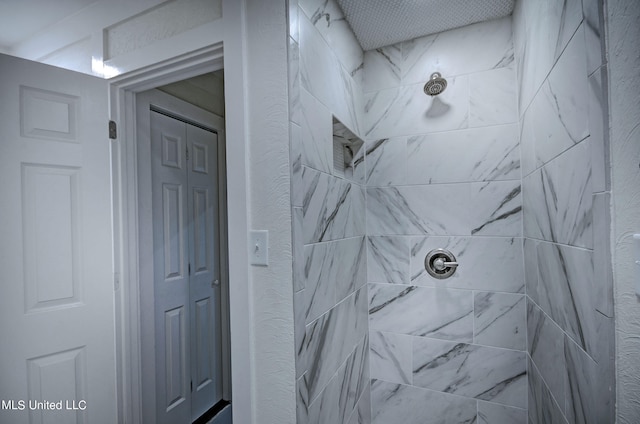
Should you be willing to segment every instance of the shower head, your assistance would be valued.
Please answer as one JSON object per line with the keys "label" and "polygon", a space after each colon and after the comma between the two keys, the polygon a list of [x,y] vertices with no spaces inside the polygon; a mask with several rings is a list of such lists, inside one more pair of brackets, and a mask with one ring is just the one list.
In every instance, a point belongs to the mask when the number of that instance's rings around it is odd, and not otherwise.
{"label": "shower head", "polygon": [[424,89],[425,94],[430,96],[434,96],[438,95],[444,91],[447,87],[447,83],[446,79],[442,78],[441,74],[439,72],[435,72],[431,74],[429,81],[425,84]]}

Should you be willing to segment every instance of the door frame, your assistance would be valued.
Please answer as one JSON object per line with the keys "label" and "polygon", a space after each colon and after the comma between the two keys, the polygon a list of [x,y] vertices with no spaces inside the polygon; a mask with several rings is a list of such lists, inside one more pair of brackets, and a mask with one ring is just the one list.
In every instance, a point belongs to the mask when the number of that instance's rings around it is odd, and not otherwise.
{"label": "door frame", "polygon": [[110,80],[110,119],[118,122],[119,134],[111,146],[114,244],[114,269],[118,423],[143,423],[143,417],[142,364],[141,345],[141,317],[146,299],[141,299],[139,285],[141,272],[138,212],[138,165],[136,139],[136,93],[212,71],[225,68],[225,113],[227,181],[234,181],[233,190],[228,190],[227,205],[229,303],[232,395],[234,422],[253,423],[253,395],[251,387],[252,371],[249,284],[249,266],[246,254],[248,221],[247,210],[248,187],[246,157],[246,89],[245,85],[244,8],[241,2],[225,1],[224,35],[225,55],[222,40],[208,46],[122,75]]}
{"label": "door frame", "polygon": [[[136,94],[137,133],[136,146],[137,150],[138,225],[139,258],[142,264],[154,264],[154,254],[152,196],[153,184],[151,134],[149,130],[151,124],[150,115],[153,106],[170,114],[176,119],[201,125],[210,129],[217,134],[216,152],[218,173],[216,177],[218,198],[217,202],[218,206],[216,227],[219,239],[218,258],[220,269],[220,311],[222,330],[221,336],[222,350],[222,395],[225,400],[231,400],[230,383],[230,375],[225,373],[228,369],[223,367],[230,363],[228,331],[228,287],[226,213],[226,175],[225,152],[226,142],[223,118],[157,89]],[[156,340],[155,303],[155,277],[152,266],[141,266],[138,275],[139,280],[138,289],[141,296],[140,327],[144,331],[140,334],[141,352],[145,359],[141,365],[143,404],[143,416],[152,416],[156,414],[156,353],[152,346],[158,346],[162,343]],[[191,319],[191,311],[187,316],[189,324]]]}

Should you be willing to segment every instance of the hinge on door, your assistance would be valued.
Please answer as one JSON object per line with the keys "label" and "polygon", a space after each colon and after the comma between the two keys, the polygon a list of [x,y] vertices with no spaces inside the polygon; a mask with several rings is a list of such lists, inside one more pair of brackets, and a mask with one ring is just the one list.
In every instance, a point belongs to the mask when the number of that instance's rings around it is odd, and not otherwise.
{"label": "hinge on door", "polygon": [[186,148],[186,159],[188,162],[189,158],[189,150],[187,146]]}
{"label": "hinge on door", "polygon": [[117,125],[115,121],[111,120],[110,119],[108,126],[109,138],[112,139],[112,140],[117,138]]}
{"label": "hinge on door", "polygon": [[191,275],[191,266],[189,262],[188,267],[188,275]]}
{"label": "hinge on door", "polygon": [[191,380],[190,385],[190,389],[192,393],[193,391],[193,383]]}

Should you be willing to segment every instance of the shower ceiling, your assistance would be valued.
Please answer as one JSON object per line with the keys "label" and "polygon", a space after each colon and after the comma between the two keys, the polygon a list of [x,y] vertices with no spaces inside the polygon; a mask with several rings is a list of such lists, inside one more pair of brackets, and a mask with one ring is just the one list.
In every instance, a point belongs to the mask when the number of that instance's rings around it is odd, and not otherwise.
{"label": "shower ceiling", "polygon": [[427,35],[440,32],[474,23],[503,17],[512,14],[515,0],[337,0],[363,49],[370,50]]}

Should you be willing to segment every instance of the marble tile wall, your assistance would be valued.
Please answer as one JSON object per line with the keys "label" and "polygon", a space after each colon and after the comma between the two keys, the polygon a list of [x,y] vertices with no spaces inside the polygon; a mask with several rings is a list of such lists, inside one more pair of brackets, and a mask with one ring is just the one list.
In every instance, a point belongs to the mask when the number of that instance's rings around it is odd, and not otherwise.
{"label": "marble tile wall", "polygon": [[334,116],[359,137],[363,114],[362,95],[362,77],[363,53],[335,1],[317,0],[290,0],[289,5],[289,87],[293,236],[294,314],[296,348],[297,420],[298,424],[371,424],[371,411],[368,318],[368,301],[365,208],[365,187],[357,179],[349,180],[333,170],[333,120]]}
{"label": "marble tile wall", "polygon": [[[505,18],[364,52],[364,130],[366,145],[367,276],[369,284],[369,326],[372,423],[526,423],[527,389],[525,276],[523,263],[521,174],[516,82],[511,18]],[[424,256],[434,248],[446,248],[456,255],[460,266],[451,279],[434,280],[424,269]],[[436,70],[448,80],[448,87],[440,96],[432,98],[423,94],[423,85]]]}
{"label": "marble tile wall", "polygon": [[[602,4],[597,0],[518,0],[513,17],[479,24],[362,53],[334,0],[290,0],[289,50],[292,196],[298,411],[298,423],[425,423],[517,423],[560,422],[611,422],[612,286],[609,257],[607,223],[610,183],[607,170],[606,91],[607,68],[602,53]],[[356,162],[363,180],[346,180],[332,170],[332,116],[366,142]],[[439,246],[456,253],[461,266],[451,279],[434,281],[423,269],[424,255]],[[440,71],[450,84],[439,97],[425,97],[422,86],[433,71]]]}
{"label": "marble tile wall", "polygon": [[531,422],[584,423],[613,422],[613,325],[611,268],[609,244],[609,207],[608,146],[604,123],[607,118],[606,91],[607,66],[603,59],[602,30],[602,2],[597,0],[519,0],[513,17],[515,52],[518,73],[523,183],[522,188],[525,280],[527,299],[527,342],[529,382],[529,418]]}

